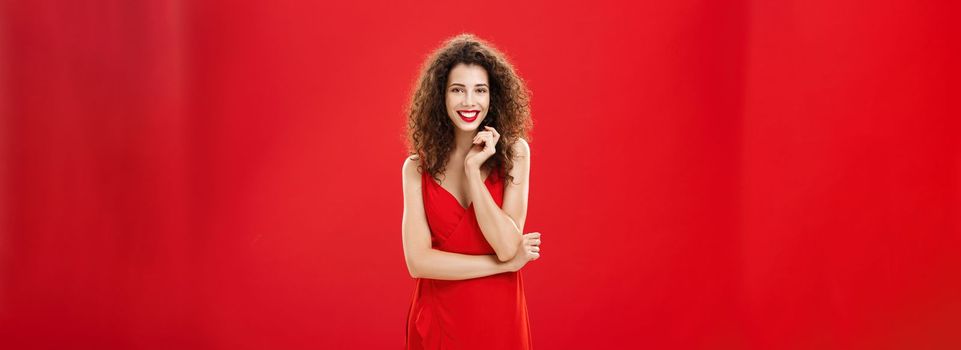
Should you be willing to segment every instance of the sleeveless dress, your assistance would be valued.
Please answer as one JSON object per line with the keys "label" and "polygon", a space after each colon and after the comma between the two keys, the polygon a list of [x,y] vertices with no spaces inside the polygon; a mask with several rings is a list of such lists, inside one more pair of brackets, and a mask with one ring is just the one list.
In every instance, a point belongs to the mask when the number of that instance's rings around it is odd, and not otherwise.
{"label": "sleeveless dress", "polygon": [[[466,280],[440,280],[417,278],[407,318],[406,349],[532,349],[527,308],[521,271],[498,274]],[[432,248],[453,253],[477,255],[495,255],[494,251],[483,235],[474,212],[473,200],[466,210],[452,194],[438,184],[427,172],[422,171],[423,201],[432,239]],[[500,171],[492,171],[484,182],[498,207],[503,205],[504,180]]]}

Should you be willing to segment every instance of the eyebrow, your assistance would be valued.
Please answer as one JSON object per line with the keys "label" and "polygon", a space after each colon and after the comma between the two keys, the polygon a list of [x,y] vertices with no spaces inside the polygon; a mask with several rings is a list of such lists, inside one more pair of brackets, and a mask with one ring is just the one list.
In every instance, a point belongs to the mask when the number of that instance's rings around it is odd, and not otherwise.
{"label": "eyebrow", "polygon": [[[458,86],[462,86],[466,87],[466,85],[459,83],[453,83],[449,85],[449,87],[457,85]],[[481,87],[479,86],[488,87],[488,84],[478,84],[474,86],[476,86]]]}

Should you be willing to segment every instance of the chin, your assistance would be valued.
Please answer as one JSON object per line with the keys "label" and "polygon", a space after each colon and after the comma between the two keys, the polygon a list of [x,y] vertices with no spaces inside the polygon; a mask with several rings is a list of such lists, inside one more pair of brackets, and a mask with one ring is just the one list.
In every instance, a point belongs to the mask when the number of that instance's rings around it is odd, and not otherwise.
{"label": "chin", "polygon": [[484,119],[478,119],[470,123],[463,120],[458,116],[456,120],[454,120],[455,127],[461,130],[466,131],[476,131],[480,129]]}

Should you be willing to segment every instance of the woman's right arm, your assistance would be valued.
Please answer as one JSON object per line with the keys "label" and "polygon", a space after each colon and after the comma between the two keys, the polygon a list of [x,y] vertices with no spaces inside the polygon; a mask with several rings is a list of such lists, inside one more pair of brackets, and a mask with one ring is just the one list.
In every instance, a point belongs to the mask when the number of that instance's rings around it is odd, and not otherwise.
{"label": "woman's right arm", "polygon": [[412,277],[445,280],[459,280],[475,278],[519,270],[528,261],[524,254],[519,254],[513,259],[503,262],[499,261],[495,255],[472,255],[452,253],[434,249],[431,245],[431,238],[423,202],[421,176],[417,169],[419,161],[408,157],[403,167],[404,209],[402,225],[403,247],[408,271]]}

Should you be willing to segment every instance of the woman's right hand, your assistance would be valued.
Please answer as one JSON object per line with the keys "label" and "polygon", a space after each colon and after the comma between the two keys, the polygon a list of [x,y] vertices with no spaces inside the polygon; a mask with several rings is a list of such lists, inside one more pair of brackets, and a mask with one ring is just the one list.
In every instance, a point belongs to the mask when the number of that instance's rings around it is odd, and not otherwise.
{"label": "woman's right hand", "polygon": [[519,249],[515,255],[508,263],[511,271],[515,272],[519,270],[529,262],[538,259],[540,256],[540,252],[541,234],[538,232],[533,232],[522,235],[522,239],[519,244]]}

